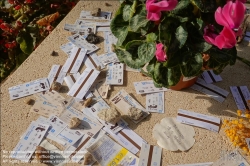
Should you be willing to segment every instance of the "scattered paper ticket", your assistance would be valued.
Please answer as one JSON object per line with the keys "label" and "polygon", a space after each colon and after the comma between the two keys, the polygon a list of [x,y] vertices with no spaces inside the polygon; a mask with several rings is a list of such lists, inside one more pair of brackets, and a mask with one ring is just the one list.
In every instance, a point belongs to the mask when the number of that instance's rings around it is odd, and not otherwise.
{"label": "scattered paper ticket", "polygon": [[164,113],[164,92],[156,92],[158,93],[154,93],[148,94],[146,96],[146,109],[149,113],[150,112]]}
{"label": "scattered paper ticket", "polygon": [[64,76],[64,80],[67,85],[70,90],[74,84],[79,77],[80,77],[80,73],[78,71],[77,73],[69,75],[65,77]]}
{"label": "scattered paper ticket", "polygon": [[100,165],[107,166],[117,165],[119,164],[125,166],[134,166],[138,165],[138,158],[127,150],[118,144],[113,141],[112,139],[105,135],[102,136],[102,137],[88,148],[87,149],[97,161]]}
{"label": "scattered paper ticket", "polygon": [[250,93],[247,87],[248,86],[230,86],[230,89],[232,93],[236,104],[238,109],[243,111],[244,112],[245,110],[249,110],[248,101],[249,99],[250,101]]}
{"label": "scattered paper ticket", "polygon": [[210,83],[222,81],[222,79],[220,75],[218,75],[214,74],[213,70],[206,70],[208,71],[204,71],[202,74],[203,79],[205,80],[207,84],[212,84]]}
{"label": "scattered paper ticket", "polygon": [[28,162],[33,154],[37,146],[39,145],[46,133],[49,128],[49,125],[41,124],[36,122],[32,122],[21,139],[13,150],[14,151],[11,151],[10,157],[13,158],[20,160],[24,162]]}
{"label": "scattered paper ticket", "polygon": [[124,113],[126,115],[127,115],[130,108],[131,107],[135,107],[143,111],[143,115],[142,116],[139,120],[135,120],[131,119],[134,123],[138,123],[147,116],[150,114],[134,99],[124,90],[123,89],[115,95],[115,96],[110,99],[111,103],[113,103],[117,109]]}
{"label": "scattered paper ticket", "polygon": [[210,166],[214,163],[212,162],[208,162],[206,163],[199,163],[187,164],[173,165],[168,165],[171,166]]}
{"label": "scattered paper ticket", "polygon": [[148,166],[146,165],[155,166],[160,166],[161,164],[161,158],[162,148],[160,148],[160,147],[147,144],[143,143],[142,146],[142,148],[140,154],[139,162],[138,166]]}
{"label": "scattered paper ticket", "polygon": [[70,56],[67,59],[64,65],[63,66],[63,72],[68,73],[73,73],[73,74],[78,72],[80,67],[81,67],[83,60],[86,54],[87,50],[75,47],[70,51],[72,51]]}
{"label": "scattered paper ticket", "polygon": [[216,100],[221,103],[225,100],[229,93],[229,92],[219,87],[212,84],[208,84],[203,80],[199,78],[198,78],[195,84],[192,86],[190,87],[193,89],[203,93],[212,98]]}
{"label": "scattered paper ticket", "polygon": [[233,151],[229,153],[224,155],[218,160],[211,165],[213,166],[223,166],[221,165],[230,166],[250,166],[248,163],[238,151]]}
{"label": "scattered paper ticket", "polygon": [[106,78],[102,78],[104,79],[99,79],[95,81],[94,85],[94,89],[95,87],[97,91],[102,98],[107,98],[108,96],[108,92],[110,89],[110,85],[107,85],[106,82]]}
{"label": "scattered paper ticket", "polygon": [[75,83],[67,94],[70,96],[75,97],[79,99],[83,99],[84,97],[87,93],[97,77],[99,74],[101,72],[93,69],[86,68],[81,75],[76,81]]}
{"label": "scattered paper ticket", "polygon": [[15,86],[9,88],[8,90],[10,95],[10,99],[12,100],[27,96],[34,94],[39,92],[48,90],[50,86],[47,78],[43,78],[33,81],[22,84]]}
{"label": "scattered paper ticket", "polygon": [[110,64],[108,67],[108,69],[106,77],[106,84],[111,85],[123,85],[124,75],[124,64],[120,63],[121,64]]}
{"label": "scattered paper ticket", "polygon": [[93,53],[90,54],[87,54],[84,59],[84,64],[85,64],[87,68],[94,69],[96,69],[99,65],[100,69],[102,69],[106,67],[100,62],[98,57],[97,54]]}
{"label": "scattered paper ticket", "polygon": [[195,126],[204,128],[214,132],[218,132],[219,130],[221,121],[220,118],[215,117],[202,114],[193,112],[180,109],[178,110],[177,121],[178,121],[182,123]]}
{"label": "scattered paper ticket", "polygon": [[61,84],[63,83],[63,80],[66,74],[66,72],[63,72],[63,68],[62,67],[64,66],[58,65],[53,65],[49,73],[48,78],[49,84],[50,86],[50,88],[53,82],[57,82]]}
{"label": "scattered paper ticket", "polygon": [[155,93],[156,92],[166,91],[169,89],[165,88],[156,88],[154,85],[153,81],[151,80],[147,81],[135,82],[133,83],[137,94]]}
{"label": "scattered paper ticket", "polygon": [[104,44],[104,51],[107,53],[113,52],[112,49],[113,51],[112,46],[114,44],[116,44],[118,39],[112,34],[113,33],[109,31],[105,31],[104,34],[104,39],[105,37]]}
{"label": "scattered paper ticket", "polygon": [[112,52],[104,54],[103,54],[99,56],[98,57],[102,64],[103,63],[105,65],[112,63],[120,62],[116,54]]}
{"label": "scattered paper ticket", "polygon": [[73,43],[69,42],[60,46],[60,49],[69,56],[71,55],[72,51],[73,48],[76,47]]}
{"label": "scattered paper ticket", "polygon": [[81,11],[80,15],[80,19],[84,19],[99,20],[110,20],[111,18],[111,16],[112,12],[107,12],[101,11],[100,16],[101,17],[96,17],[91,15],[91,12],[87,11]]}

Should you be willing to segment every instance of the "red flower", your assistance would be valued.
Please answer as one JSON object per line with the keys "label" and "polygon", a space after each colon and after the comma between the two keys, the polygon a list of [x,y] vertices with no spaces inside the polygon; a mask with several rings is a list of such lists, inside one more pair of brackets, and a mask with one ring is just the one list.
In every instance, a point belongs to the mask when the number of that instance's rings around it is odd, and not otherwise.
{"label": "red flower", "polygon": [[9,42],[5,44],[5,47],[9,49],[16,47],[16,41],[12,41],[14,42]]}
{"label": "red flower", "polygon": [[4,22],[1,18],[0,20],[0,24],[2,24]]}
{"label": "red flower", "polygon": [[10,25],[6,23],[1,23],[0,28],[4,31],[9,31],[10,29]]}
{"label": "red flower", "polygon": [[35,2],[35,0],[25,0],[25,3],[31,3]]}
{"label": "red flower", "polygon": [[18,5],[14,7],[16,9],[14,10],[18,10],[21,9],[21,5]]}
{"label": "red flower", "polygon": [[18,27],[22,27],[22,22],[18,20],[17,22],[16,20],[16,24]]}

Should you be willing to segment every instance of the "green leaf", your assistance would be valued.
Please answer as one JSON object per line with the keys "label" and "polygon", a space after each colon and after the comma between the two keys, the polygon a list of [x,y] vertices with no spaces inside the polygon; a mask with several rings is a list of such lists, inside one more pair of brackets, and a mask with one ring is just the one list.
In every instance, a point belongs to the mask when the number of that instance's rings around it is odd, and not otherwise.
{"label": "green leaf", "polygon": [[183,54],[183,57],[184,55],[181,67],[181,71],[184,76],[187,77],[198,76],[196,75],[200,74],[200,72],[202,68],[203,62],[202,54],[201,53],[197,53],[195,54],[191,52],[187,52],[189,53]]}
{"label": "green leaf", "polygon": [[172,12],[173,13],[177,14],[182,10],[183,10],[188,7],[188,6],[190,2],[190,0],[181,0],[183,1],[179,1],[179,2],[175,8]]}
{"label": "green leaf", "polygon": [[168,75],[167,73],[168,81],[168,85],[167,87],[176,85],[179,81],[182,75],[181,71],[179,66],[176,66],[172,68],[168,68]]}
{"label": "green leaf", "polygon": [[150,75],[150,77],[153,77],[154,75],[154,70],[156,61],[157,61],[155,57],[154,57],[148,64],[146,67],[147,70]]}
{"label": "green leaf", "polygon": [[185,24],[182,25],[181,25],[176,29],[176,33],[175,34],[176,38],[179,42],[180,46],[179,44],[179,48],[182,48],[186,41],[188,36],[188,33],[186,29]]}
{"label": "green leaf", "polygon": [[155,49],[156,51],[155,43],[151,42],[147,42],[149,43],[143,43],[143,44],[139,46],[138,50],[138,54],[139,58],[143,60],[144,61],[144,65],[145,64],[152,60],[155,56]]}
{"label": "green leaf", "polygon": [[135,15],[135,16],[131,18],[129,23],[131,30],[135,32],[138,31],[139,28],[144,27],[146,26],[149,21],[149,19],[148,21],[146,17],[147,13],[144,5],[143,8],[142,8],[140,13]]}
{"label": "green leaf", "polygon": [[155,33],[151,33],[147,34],[146,38],[147,42],[155,42],[157,39],[157,37]]}
{"label": "green leaf", "polygon": [[125,54],[124,54],[122,49],[120,48],[115,48],[114,52],[115,52],[120,62],[122,63],[125,61],[123,59]]}
{"label": "green leaf", "polygon": [[122,14],[118,15],[111,21],[111,23],[110,28],[113,34],[118,38],[117,45],[117,46],[121,46],[124,40],[125,40],[128,33],[128,25],[129,23],[124,21],[122,15]]}
{"label": "green leaf", "polygon": [[24,32],[26,31],[21,31],[18,35],[16,39],[16,41],[20,44],[20,48],[25,54],[29,54],[32,53],[34,47],[33,44],[33,39],[30,34],[31,33]]}
{"label": "green leaf", "polygon": [[128,4],[124,6],[123,11],[123,17],[124,21],[129,21],[133,16],[136,11],[137,1],[138,0],[135,0],[132,5],[128,5]]}

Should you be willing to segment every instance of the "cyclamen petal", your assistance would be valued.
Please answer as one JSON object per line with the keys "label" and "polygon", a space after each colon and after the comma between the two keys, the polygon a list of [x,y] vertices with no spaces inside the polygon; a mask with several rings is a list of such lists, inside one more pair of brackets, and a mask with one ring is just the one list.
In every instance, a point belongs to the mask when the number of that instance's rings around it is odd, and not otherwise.
{"label": "cyclamen petal", "polygon": [[164,50],[164,45],[161,43],[157,44],[156,45],[156,50],[155,54],[157,59],[157,61],[162,62],[166,61],[167,56],[166,55],[165,51]]}

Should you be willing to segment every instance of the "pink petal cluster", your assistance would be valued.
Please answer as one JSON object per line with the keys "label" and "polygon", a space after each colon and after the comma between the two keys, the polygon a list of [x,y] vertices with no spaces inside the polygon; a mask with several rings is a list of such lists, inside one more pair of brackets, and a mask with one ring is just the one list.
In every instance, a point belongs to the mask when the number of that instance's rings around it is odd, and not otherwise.
{"label": "pink petal cluster", "polygon": [[147,19],[152,21],[156,21],[160,20],[161,16],[161,12],[164,11],[169,11],[174,9],[178,3],[178,0],[164,0],[160,1],[156,0],[147,0],[146,5],[147,15]]}
{"label": "pink petal cluster", "polygon": [[206,41],[207,42],[216,46],[221,49],[224,48],[231,48],[235,46],[237,42],[236,39],[236,35],[234,31],[230,28],[225,26],[221,32],[219,33],[221,34],[216,34],[214,31],[214,27],[210,25],[209,25],[205,27],[204,32],[204,36],[203,36]]}
{"label": "pink petal cluster", "polygon": [[244,4],[239,0],[234,1],[236,2],[228,1],[227,3],[222,9],[221,7],[217,8],[217,9],[215,13],[215,19],[217,23],[223,26],[226,26],[231,28],[232,29],[237,29],[241,24],[243,22],[246,8]]}
{"label": "pink petal cluster", "polygon": [[[246,3],[247,0],[239,0],[240,2],[245,3]],[[234,0],[227,0],[227,2],[230,1],[236,1]]]}
{"label": "pink petal cluster", "polygon": [[162,62],[166,61],[167,56],[164,50],[164,45],[161,43],[157,44],[156,45],[156,50],[155,54],[157,59],[157,61]]}

